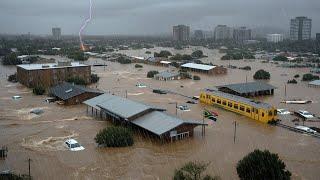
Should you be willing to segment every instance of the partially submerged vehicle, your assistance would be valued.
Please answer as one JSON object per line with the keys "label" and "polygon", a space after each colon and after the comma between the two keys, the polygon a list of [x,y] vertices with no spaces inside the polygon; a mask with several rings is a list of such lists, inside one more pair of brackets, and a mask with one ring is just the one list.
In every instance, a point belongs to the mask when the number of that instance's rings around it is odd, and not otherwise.
{"label": "partially submerged vehicle", "polygon": [[316,133],[318,132],[308,127],[304,126],[296,126],[295,128],[299,130],[301,130],[305,132],[312,133]]}
{"label": "partially submerged vehicle", "polygon": [[305,104],[312,103],[312,101],[310,100],[304,100],[298,99],[294,99],[292,100],[287,100],[281,101],[281,103],[290,104]]}
{"label": "partially submerged vehicle", "polygon": [[69,139],[65,141],[65,143],[67,147],[70,151],[80,151],[85,149],[84,147],[79,144],[76,140],[72,139]]}
{"label": "partially submerged vehicle", "polygon": [[42,114],[44,111],[45,110],[39,109],[34,109],[29,112],[37,115],[38,115]]}
{"label": "partially submerged vehicle", "polygon": [[307,111],[303,110],[300,110],[294,113],[301,117],[307,119],[315,118],[315,116]]}
{"label": "partially submerged vehicle", "polygon": [[159,89],[155,89],[154,88],[153,93],[162,94],[166,94],[168,93],[164,90]]}
{"label": "partially submerged vehicle", "polygon": [[147,86],[141,83],[139,83],[135,85],[137,86],[135,87],[142,88],[146,88]]}
{"label": "partially submerged vehicle", "polygon": [[16,95],[11,97],[13,98],[11,99],[17,100],[23,98],[21,96]]}
{"label": "partially submerged vehicle", "polygon": [[189,107],[186,105],[180,105],[177,107],[179,110],[186,111],[191,111]]}
{"label": "partially submerged vehicle", "polygon": [[277,109],[277,114],[282,115],[288,115],[292,113],[286,109]]}

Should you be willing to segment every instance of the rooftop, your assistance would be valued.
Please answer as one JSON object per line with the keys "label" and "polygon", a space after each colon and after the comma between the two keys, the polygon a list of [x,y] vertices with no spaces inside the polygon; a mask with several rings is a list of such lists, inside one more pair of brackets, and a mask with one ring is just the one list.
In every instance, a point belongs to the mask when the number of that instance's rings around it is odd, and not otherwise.
{"label": "rooftop", "polygon": [[155,77],[159,77],[168,78],[177,76],[181,73],[175,72],[163,71],[155,75]]}
{"label": "rooftop", "polygon": [[261,91],[276,89],[277,88],[273,86],[266,83],[260,82],[249,82],[247,83],[241,83],[233,84],[218,86],[217,87],[220,91],[220,88],[227,88],[232,90],[236,92],[241,94],[246,93],[251,93]]}
{"label": "rooftop", "polygon": [[195,121],[190,121],[192,120],[187,121],[174,117],[162,112],[157,111],[153,111],[153,112],[147,114],[132,121],[132,123],[149,131],[159,136],[183,124],[187,124],[202,125],[202,123]]}
{"label": "rooftop", "polygon": [[51,88],[50,89],[50,93],[57,97],[58,97],[63,100],[66,100],[84,93],[88,92],[100,94],[103,94],[103,92],[98,90],[87,88],[83,86],[75,85],[74,85],[70,83],[64,82],[64,83],[57,85]]}
{"label": "rooftop", "polygon": [[216,67],[216,66],[207,65],[201,64],[191,63],[187,63],[182,65],[181,66],[181,67],[190,68],[204,70],[210,70]]}
{"label": "rooftop", "polygon": [[316,80],[309,82],[309,86],[310,85],[320,86],[320,80]]}
{"label": "rooftop", "polygon": [[33,70],[50,69],[58,68],[73,67],[85,67],[89,65],[81,64],[78,62],[71,62],[71,64],[69,65],[62,66],[58,66],[58,63],[54,63],[40,64],[25,64],[17,65],[17,67],[20,67],[27,70]]}
{"label": "rooftop", "polygon": [[228,99],[233,100],[231,101],[239,102],[252,106],[256,108],[263,108],[268,109],[272,108],[272,106],[266,103],[262,102],[258,102],[251,99],[245,98],[243,97],[230,94],[219,91],[207,89],[206,91],[209,92],[214,95]]}

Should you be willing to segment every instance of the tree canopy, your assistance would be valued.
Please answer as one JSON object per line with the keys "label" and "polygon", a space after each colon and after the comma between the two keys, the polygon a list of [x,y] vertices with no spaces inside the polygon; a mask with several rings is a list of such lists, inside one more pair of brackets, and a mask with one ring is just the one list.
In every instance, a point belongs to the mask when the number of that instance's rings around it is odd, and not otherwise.
{"label": "tree canopy", "polygon": [[203,55],[203,51],[199,50],[194,51],[191,55],[192,57],[197,58],[201,58],[205,55]]}
{"label": "tree canopy", "polygon": [[117,127],[111,126],[113,127],[108,127],[102,130],[96,135],[95,140],[99,145],[104,145],[108,147],[121,147],[132,146],[134,142],[133,137],[132,131],[129,129],[124,127],[120,127],[116,126]]}
{"label": "tree canopy", "polygon": [[162,51],[159,52],[161,53],[154,52],[154,57],[163,57],[168,58],[168,56],[172,56],[172,53],[170,51],[164,50]]}
{"label": "tree canopy", "polygon": [[319,78],[319,76],[311,74],[312,73],[306,73],[308,74],[304,74],[302,78],[302,81],[309,81],[318,80]]}
{"label": "tree canopy", "polygon": [[176,168],[173,179],[176,180],[216,180],[221,179],[217,176],[213,177],[209,175],[205,175],[205,176],[202,175],[204,171],[205,171],[209,164],[210,163],[198,162],[191,162],[191,161],[187,163],[184,166],[177,170]]}
{"label": "tree canopy", "polygon": [[262,69],[258,70],[254,75],[253,78],[259,80],[265,80],[270,79],[270,73]]}
{"label": "tree canopy", "polygon": [[285,163],[281,160],[277,154],[271,153],[267,150],[263,151],[259,150],[254,150],[254,151],[245,156],[244,158],[237,163],[237,168],[236,166],[238,176],[242,180],[290,180],[291,174],[291,172],[285,169],[286,167]]}

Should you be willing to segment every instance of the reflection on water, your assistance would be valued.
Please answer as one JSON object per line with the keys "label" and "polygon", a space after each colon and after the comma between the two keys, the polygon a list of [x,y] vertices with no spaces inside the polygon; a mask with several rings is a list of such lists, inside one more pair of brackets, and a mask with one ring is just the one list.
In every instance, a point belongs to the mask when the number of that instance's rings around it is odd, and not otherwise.
{"label": "reflection on water", "polygon": [[[171,179],[175,168],[190,160],[200,160],[212,162],[207,171],[220,176],[224,179],[236,179],[236,163],[249,152],[257,148],[262,149],[268,149],[279,154],[293,174],[293,179],[318,179],[320,170],[320,146],[319,139],[253,121],[237,114],[215,107],[200,104],[190,105],[192,111],[188,112],[178,111],[178,116],[184,119],[202,120],[201,113],[203,108],[219,112],[219,119],[206,129],[206,136],[201,138],[201,127],[195,129],[195,137],[181,141],[166,144],[136,133],[134,147],[122,148],[98,148],[94,142],[95,135],[100,129],[110,126],[110,122],[100,121],[86,115],[86,107],[81,105],[66,107],[44,102],[45,96],[33,96],[31,90],[20,85],[7,82],[5,77],[15,71],[15,67],[8,67],[0,66],[1,77],[0,84],[0,145],[6,145],[9,149],[9,157],[4,161],[0,161],[0,170],[9,168],[21,173],[27,173],[26,159],[32,158],[32,175],[37,179]],[[262,67],[271,73],[271,79],[269,83],[277,87],[274,96],[256,98],[265,101],[278,107],[293,110],[305,109],[313,113],[319,113],[320,105],[319,89],[307,87],[306,83],[300,82],[296,85],[287,85],[287,97],[284,95],[284,84],[296,74],[308,73],[308,69],[285,69],[276,67],[272,64],[263,64],[259,62],[231,61],[220,61],[221,54],[216,50],[205,49],[198,47],[192,47],[184,51],[168,49],[175,53],[190,53],[195,49],[202,49],[209,58],[201,59],[205,62],[212,62],[219,65],[252,66],[252,71],[228,69],[228,75],[211,76],[201,75],[201,81],[185,80],[164,82],[146,78],[147,72],[151,70],[166,70],[166,68],[157,66],[143,65],[142,71],[134,68],[134,64],[123,65],[106,61],[107,67],[92,67],[93,71],[98,74],[101,78],[98,84],[92,86],[120,96],[125,97],[127,91],[128,98],[166,108],[170,114],[175,114],[175,106],[168,102],[176,102],[180,105],[185,104],[188,99],[173,94],[161,95],[152,93],[149,87],[166,89],[192,96],[197,95],[204,88],[223,84],[245,82],[246,78],[251,81],[254,72]],[[68,138],[74,138],[86,148],[83,152],[67,152],[63,142]],[[280,104],[281,99],[306,98],[315,101],[315,103],[304,105],[296,105]],[[132,50],[130,51],[120,51],[129,55],[145,56],[145,50]],[[40,115],[34,115],[29,112],[35,108],[42,108],[45,112]],[[238,122],[236,138],[236,144],[233,143],[234,121]],[[283,122],[293,125],[291,121],[294,117],[288,116],[282,118]],[[10,98],[14,95],[21,95],[22,99],[15,101]],[[144,83],[148,88],[137,88],[136,83]],[[320,126],[320,123],[305,122],[309,126]],[[103,60],[91,58],[88,63]],[[159,52],[160,48],[150,49]],[[287,76],[280,76],[286,72]]]}

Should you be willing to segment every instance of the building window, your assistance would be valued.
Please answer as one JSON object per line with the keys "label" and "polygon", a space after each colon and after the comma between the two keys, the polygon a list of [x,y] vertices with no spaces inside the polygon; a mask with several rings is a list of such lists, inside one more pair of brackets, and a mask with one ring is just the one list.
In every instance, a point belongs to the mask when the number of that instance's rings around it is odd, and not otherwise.
{"label": "building window", "polygon": [[221,103],[224,105],[226,105],[226,101],[225,100]]}
{"label": "building window", "polygon": [[221,104],[221,100],[219,99],[217,99],[217,103],[220,104]]}
{"label": "building window", "polygon": [[240,106],[240,110],[243,111],[245,110],[245,107],[241,105]]}
{"label": "building window", "polygon": [[228,102],[228,106],[231,107],[232,107],[232,103],[230,102]]}
{"label": "building window", "polygon": [[215,98],[212,98],[212,102],[215,102]]}
{"label": "building window", "polygon": [[234,104],[234,108],[237,109],[238,109],[238,104]]}
{"label": "building window", "polygon": [[258,109],[255,109],[255,113],[258,114]]}
{"label": "building window", "polygon": [[246,112],[249,113],[250,113],[250,108],[246,108]]}

